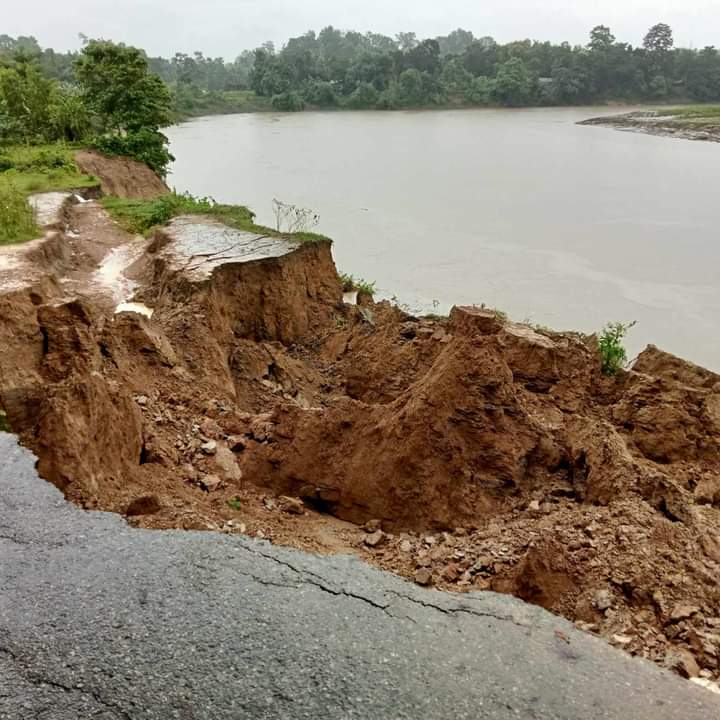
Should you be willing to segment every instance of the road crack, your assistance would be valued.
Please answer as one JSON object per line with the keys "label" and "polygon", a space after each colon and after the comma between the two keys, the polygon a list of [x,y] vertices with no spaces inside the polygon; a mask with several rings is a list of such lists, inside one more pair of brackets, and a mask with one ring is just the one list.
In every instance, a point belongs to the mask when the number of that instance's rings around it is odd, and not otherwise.
{"label": "road crack", "polygon": [[0,644],[0,653],[10,658],[18,673],[26,682],[35,687],[47,686],[68,693],[73,693],[92,698],[97,705],[112,713],[121,720],[132,720],[131,716],[121,708],[105,699],[94,690],[83,687],[71,686],[43,675],[26,667],[16,652],[4,644]]}

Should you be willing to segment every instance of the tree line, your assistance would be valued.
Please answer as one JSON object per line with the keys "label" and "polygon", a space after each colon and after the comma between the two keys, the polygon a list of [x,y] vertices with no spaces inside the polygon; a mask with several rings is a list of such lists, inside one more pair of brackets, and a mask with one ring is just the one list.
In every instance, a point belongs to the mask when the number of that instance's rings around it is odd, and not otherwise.
{"label": "tree line", "polygon": [[38,144],[61,141],[82,142],[110,154],[134,157],[164,175],[171,160],[167,138],[160,130],[172,122],[172,98],[169,88],[158,75],[150,72],[146,57],[140,50],[106,41],[88,41],[80,53],[60,56],[49,50],[38,54],[34,38],[19,38],[12,42],[5,36],[0,36],[0,145],[13,143]]}
{"label": "tree line", "polygon": [[251,97],[264,102],[257,106],[287,111],[317,108],[395,109],[428,107],[564,105],[602,103],[610,101],[641,102],[720,101],[720,53],[713,45],[700,49],[675,48],[672,29],[662,22],[651,27],[639,48],[617,40],[607,26],[594,27],[585,46],[526,40],[501,44],[488,36],[476,38],[471,31],[459,29],[445,36],[421,40],[413,33],[401,33],[393,38],[375,33],[344,32],[331,26],[290,39],[279,51],[269,42],[252,51],[243,51],[234,61],[178,53],[171,58],[149,57],[143,51],[105,41],[83,39],[82,50],[63,54],[40,46],[35,38],[0,35],[0,140],[25,142],[92,139],[106,149],[144,157],[154,168],[165,168],[170,157],[159,128],[182,116],[240,109],[231,101]]}

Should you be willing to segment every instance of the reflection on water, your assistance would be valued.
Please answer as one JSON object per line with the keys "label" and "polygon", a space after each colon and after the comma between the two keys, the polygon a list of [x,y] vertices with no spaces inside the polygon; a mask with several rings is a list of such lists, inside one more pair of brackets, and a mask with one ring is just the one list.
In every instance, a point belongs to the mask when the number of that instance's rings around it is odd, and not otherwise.
{"label": "reflection on water", "polygon": [[633,354],[649,342],[720,371],[720,245],[716,237],[720,219],[720,205],[715,198],[720,172],[720,145],[619,132],[608,128],[575,125],[576,120],[601,114],[598,109],[558,109],[375,113],[305,113],[294,115],[239,115],[200,119],[169,130],[175,161],[170,181],[175,187],[222,201],[249,204],[263,224],[273,224],[271,202],[274,197],[316,210],[322,216],[319,231],[335,238],[334,254],[339,268],[376,283],[381,292],[417,309],[442,313],[454,303],[476,303],[501,308],[513,317],[563,329],[596,330],[609,320],[638,321],[628,341]]}

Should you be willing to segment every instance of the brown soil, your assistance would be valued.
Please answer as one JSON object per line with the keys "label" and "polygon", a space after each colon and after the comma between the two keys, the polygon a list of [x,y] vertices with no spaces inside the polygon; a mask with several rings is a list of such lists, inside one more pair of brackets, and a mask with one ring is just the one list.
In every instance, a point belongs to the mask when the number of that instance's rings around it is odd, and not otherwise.
{"label": "brown soil", "polygon": [[419,582],[458,591],[489,590],[510,593],[560,614],[627,650],[691,675],[720,675],[720,376],[649,346],[632,369],[612,379],[602,375],[594,338],[532,330],[479,308],[455,308],[448,321],[413,318],[386,303],[361,307],[345,305],[328,244],[303,245],[284,256],[221,264],[201,279],[166,260],[167,235],[156,235],[132,269],[140,299],[155,309],[152,320],[134,313],[113,314],[113,302],[92,279],[106,250],[137,242],[111,223],[99,205],[92,203],[69,208],[73,236],[62,236],[70,251],[63,264],[22,287],[0,291],[0,401],[14,430],[38,456],[40,473],[79,505],[127,514],[129,522],[140,527],[201,529],[250,534],[315,552],[347,552]]}
{"label": "brown soil", "polygon": [[104,194],[127,198],[151,199],[168,192],[168,188],[164,182],[146,166],[133,159],[124,157],[110,157],[94,150],[81,150],[76,153],[75,158],[76,163],[81,171],[87,174],[93,175],[100,180],[101,188]]}

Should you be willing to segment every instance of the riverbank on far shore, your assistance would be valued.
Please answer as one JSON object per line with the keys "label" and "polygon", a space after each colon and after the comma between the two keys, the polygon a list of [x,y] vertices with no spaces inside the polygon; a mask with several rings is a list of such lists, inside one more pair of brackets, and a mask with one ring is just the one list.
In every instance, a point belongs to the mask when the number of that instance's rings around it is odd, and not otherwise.
{"label": "riverbank on far shore", "polygon": [[671,108],[660,110],[637,111],[610,116],[591,118],[580,122],[581,125],[601,125],[627,131],[643,132],[648,134],[694,140],[720,142],[720,106],[689,106],[678,108]]}

